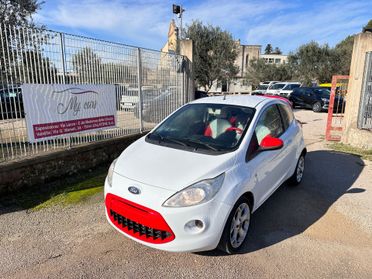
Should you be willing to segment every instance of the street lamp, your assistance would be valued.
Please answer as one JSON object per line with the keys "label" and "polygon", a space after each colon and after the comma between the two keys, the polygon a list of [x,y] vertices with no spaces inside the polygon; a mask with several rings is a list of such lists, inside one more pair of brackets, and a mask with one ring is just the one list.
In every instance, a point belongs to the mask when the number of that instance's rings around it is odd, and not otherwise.
{"label": "street lamp", "polygon": [[182,6],[174,4],[173,3],[172,8],[173,13],[177,15],[180,20],[180,30],[179,35],[180,33],[180,39],[184,38],[183,37],[183,34],[182,19],[183,12],[186,10],[182,8]]}

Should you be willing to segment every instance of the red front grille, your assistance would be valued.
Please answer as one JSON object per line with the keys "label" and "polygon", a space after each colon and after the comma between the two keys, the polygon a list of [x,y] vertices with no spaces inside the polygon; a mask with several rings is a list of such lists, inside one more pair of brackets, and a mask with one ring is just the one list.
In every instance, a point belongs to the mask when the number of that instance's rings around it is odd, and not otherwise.
{"label": "red front grille", "polygon": [[112,223],[119,229],[125,233],[143,241],[157,244],[169,242],[175,238],[174,234],[162,216],[157,212],[151,209],[142,206],[124,199],[112,194],[107,194],[105,202],[108,215]]}

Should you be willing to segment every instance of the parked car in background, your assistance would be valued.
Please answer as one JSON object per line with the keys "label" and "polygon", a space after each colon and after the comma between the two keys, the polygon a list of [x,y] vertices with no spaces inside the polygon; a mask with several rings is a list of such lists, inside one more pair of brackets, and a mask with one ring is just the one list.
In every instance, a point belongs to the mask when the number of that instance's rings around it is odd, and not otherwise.
{"label": "parked car in background", "polygon": [[295,120],[292,110],[286,102],[276,98],[267,98],[263,96],[244,96],[217,96],[196,100],[180,108],[156,127],[148,134],[127,147],[119,157],[111,164],[105,183],[105,211],[108,222],[118,231],[129,238],[150,247],[173,252],[200,251],[218,248],[229,254],[239,252],[247,238],[251,224],[251,216],[275,191],[285,180],[294,185],[301,183],[305,167],[306,149],[300,124]]}
{"label": "parked car in background", "polygon": [[280,81],[265,81],[260,83],[256,90],[252,91],[251,95],[263,95],[265,94],[267,89],[272,85],[279,82]]}
{"label": "parked car in background", "polygon": [[[184,98],[179,87],[175,86],[170,86],[167,88],[159,91],[156,95],[148,94],[144,94],[142,105],[142,119],[147,122],[156,123],[160,122],[167,116],[183,104]],[[139,116],[139,104],[137,103],[134,108],[134,112],[135,116]]]}
{"label": "parked car in background", "polygon": [[198,90],[196,90],[195,93],[195,99],[198,99],[208,97],[208,96],[207,92]]}
{"label": "parked car in background", "polygon": [[[297,107],[310,108],[315,112],[319,112],[323,111],[328,110],[330,96],[330,92],[328,89],[321,87],[301,87],[295,89],[290,95],[289,100],[293,103],[293,107]],[[335,96],[335,101],[334,112],[344,112],[345,106],[345,100],[340,96]]]}
{"label": "parked car in background", "polygon": [[[138,88],[134,87],[120,86],[116,86],[116,93],[119,100],[119,105],[118,109],[120,108],[121,110],[128,111],[133,111],[138,104],[139,100],[139,92]],[[159,90],[153,87],[147,86],[143,86],[142,89],[142,102],[146,102],[159,96],[160,92]]]}
{"label": "parked car in background", "polygon": [[287,98],[281,96],[275,95],[264,95],[264,97],[277,99],[281,100],[285,102],[292,108],[293,106],[292,102]]}
{"label": "parked car in background", "polygon": [[301,86],[301,83],[297,82],[279,82],[281,83],[276,83],[269,87],[265,94],[272,95],[279,95],[284,97],[288,97],[293,90]]}
{"label": "parked car in background", "polygon": [[18,118],[24,118],[25,116],[23,103],[22,92],[20,87],[18,86],[13,86],[15,87],[10,87],[2,89],[0,89],[0,119],[3,120]]}
{"label": "parked car in background", "polygon": [[270,85],[265,84],[261,84],[253,91],[252,91],[251,95],[264,95],[269,86]]}

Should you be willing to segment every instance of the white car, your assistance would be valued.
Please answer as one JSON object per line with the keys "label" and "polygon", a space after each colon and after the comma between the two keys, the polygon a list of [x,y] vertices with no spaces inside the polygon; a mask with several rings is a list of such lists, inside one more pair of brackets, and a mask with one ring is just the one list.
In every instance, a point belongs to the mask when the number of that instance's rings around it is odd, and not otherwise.
{"label": "white car", "polygon": [[263,82],[260,82],[259,86],[255,89],[257,90],[252,91],[251,95],[263,95],[265,94],[267,89],[272,85],[276,83],[278,83],[278,81],[267,81]]}
{"label": "white car", "polygon": [[272,85],[267,89],[265,94],[272,95],[279,95],[285,97],[289,97],[290,93],[296,88],[301,86],[301,83],[297,82],[283,82],[279,83],[276,83]]}
{"label": "white car", "polygon": [[110,167],[105,183],[105,205],[108,222],[115,228],[126,236],[145,245],[162,250],[181,252],[211,250],[217,247],[228,253],[235,253],[241,248],[246,238],[250,224],[251,216],[278,187],[287,180],[296,185],[300,183],[303,177],[306,151],[301,128],[296,120],[288,103],[278,99],[261,96],[244,96],[218,96],[196,100],[182,107],[169,116],[149,133],[126,148]]}

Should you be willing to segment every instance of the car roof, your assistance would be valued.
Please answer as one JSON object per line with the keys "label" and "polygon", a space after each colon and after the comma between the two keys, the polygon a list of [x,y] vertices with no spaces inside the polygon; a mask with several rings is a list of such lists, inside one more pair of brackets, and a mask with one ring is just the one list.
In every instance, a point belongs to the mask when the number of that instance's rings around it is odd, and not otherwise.
{"label": "car roof", "polygon": [[294,88],[298,90],[299,89],[305,88],[306,90],[306,88],[309,89],[318,89],[329,90],[327,88],[323,87],[318,87],[320,86],[316,87],[312,87],[308,86],[310,87],[302,87]]}
{"label": "car roof", "polygon": [[233,105],[249,107],[253,108],[258,106],[260,104],[264,105],[266,103],[272,102],[272,101],[277,99],[275,99],[262,96],[238,95],[227,95],[223,96],[214,96],[206,98],[198,99],[191,102],[191,103],[195,104],[200,103],[223,104],[229,105]]}

